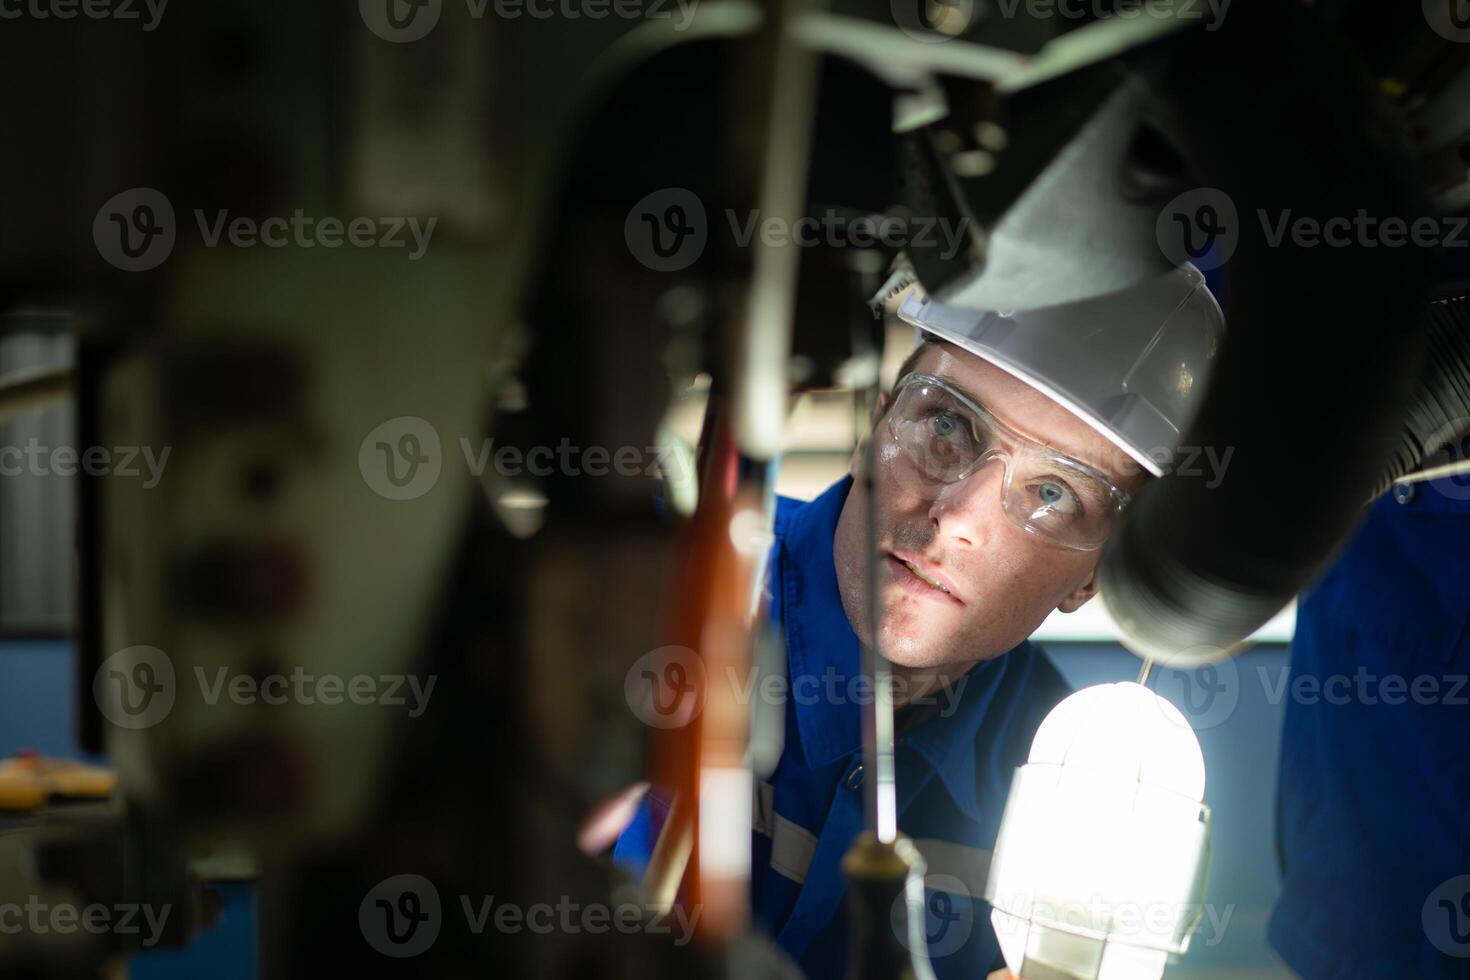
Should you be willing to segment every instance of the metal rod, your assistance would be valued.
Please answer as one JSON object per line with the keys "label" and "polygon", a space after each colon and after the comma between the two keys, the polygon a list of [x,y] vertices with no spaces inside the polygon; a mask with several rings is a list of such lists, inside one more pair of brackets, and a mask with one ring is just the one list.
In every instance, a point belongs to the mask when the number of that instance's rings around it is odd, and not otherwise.
{"label": "metal rod", "polygon": [[1435,479],[1443,477],[1470,473],[1470,459],[1464,459],[1450,462],[1424,470],[1408,473],[1393,481],[1397,484],[1407,484]]}
{"label": "metal rod", "polygon": [[1135,683],[1146,687],[1153,665],[1153,659],[1145,657]]}
{"label": "metal rod", "polygon": [[661,913],[667,913],[673,906],[692,853],[694,840],[693,825],[689,818],[687,796],[676,794],[650,857],[643,880],[644,898],[650,907]]}
{"label": "metal rod", "polygon": [[[790,25],[804,12],[817,5],[821,0],[766,0],[767,21],[752,45],[754,66],[760,69],[752,75],[754,109],[745,123],[756,171],[745,175],[743,191],[751,192],[763,220],[776,219],[794,224],[806,211],[807,179],[818,88],[818,55],[794,38]],[[787,244],[768,244],[758,239],[752,246],[749,283],[736,356],[733,414],[734,434],[744,454],[767,462],[778,456],[787,412],[787,362],[790,356],[799,270],[799,250]]]}
{"label": "metal rod", "polygon": [[29,410],[69,397],[73,374],[71,366],[18,372],[0,379],[0,421]]}
{"label": "metal rod", "polygon": [[[879,633],[881,622],[878,527],[875,473],[877,462],[875,425],[866,442],[862,480],[865,497],[865,517],[867,544],[866,572],[868,579],[866,615],[871,643],[862,644],[862,669],[871,679],[874,691],[863,715],[863,734],[865,778],[865,813],[867,826],[881,844],[893,843],[897,834],[896,801],[896,781],[893,750],[894,714],[890,665],[881,653]],[[877,402],[880,381],[875,377],[867,394],[868,411],[859,424],[865,424]]]}

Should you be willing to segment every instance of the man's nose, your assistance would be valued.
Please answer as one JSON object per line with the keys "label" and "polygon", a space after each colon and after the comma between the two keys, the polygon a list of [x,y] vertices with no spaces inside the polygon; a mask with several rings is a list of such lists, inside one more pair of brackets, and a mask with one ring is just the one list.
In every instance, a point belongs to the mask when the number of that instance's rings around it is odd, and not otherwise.
{"label": "man's nose", "polygon": [[985,459],[976,470],[963,479],[944,487],[929,509],[929,517],[937,535],[962,546],[976,547],[988,537],[988,531],[999,512],[1000,497],[1007,464],[1002,456],[994,455]]}

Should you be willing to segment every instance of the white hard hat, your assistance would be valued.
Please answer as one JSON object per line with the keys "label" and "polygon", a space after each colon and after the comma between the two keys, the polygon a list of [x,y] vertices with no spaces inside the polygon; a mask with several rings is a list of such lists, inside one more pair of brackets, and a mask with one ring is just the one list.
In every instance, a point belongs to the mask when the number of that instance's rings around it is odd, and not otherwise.
{"label": "white hard hat", "polygon": [[934,301],[917,288],[903,297],[896,312],[901,320],[980,357],[1043,392],[1098,431],[1156,476],[1166,473],[1182,434],[1198,409],[1226,327],[1221,310],[1197,268],[1187,264],[1124,289],[1063,304],[1020,311],[980,310]]}

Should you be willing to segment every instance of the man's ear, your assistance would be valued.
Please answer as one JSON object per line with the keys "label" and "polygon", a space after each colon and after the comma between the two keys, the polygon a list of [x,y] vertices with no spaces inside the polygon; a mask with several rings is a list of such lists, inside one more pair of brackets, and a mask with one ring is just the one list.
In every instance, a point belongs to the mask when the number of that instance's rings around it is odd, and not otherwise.
{"label": "man's ear", "polygon": [[1068,595],[1059,603],[1057,608],[1064,613],[1071,613],[1075,611],[1092,598],[1097,592],[1097,577],[1095,569],[1083,584]]}
{"label": "man's ear", "polygon": [[880,392],[875,402],[870,420],[870,430],[876,427],[886,410],[892,400],[888,392]]}
{"label": "man's ear", "polygon": [[868,433],[859,437],[850,460],[850,472],[855,478],[859,476],[861,472],[860,468],[865,455],[866,441],[871,436],[892,400],[888,392],[880,392],[875,402],[870,420],[870,428]]}

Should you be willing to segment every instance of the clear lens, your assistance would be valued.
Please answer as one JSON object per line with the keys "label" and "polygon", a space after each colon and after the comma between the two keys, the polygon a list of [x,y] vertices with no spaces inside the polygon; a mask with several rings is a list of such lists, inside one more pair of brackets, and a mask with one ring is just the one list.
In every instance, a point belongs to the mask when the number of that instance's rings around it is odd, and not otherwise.
{"label": "clear lens", "polygon": [[1099,546],[1106,538],[1119,507],[1110,489],[1088,474],[1068,465],[1061,459],[1023,450],[1013,461],[1011,476],[1004,495],[1004,509],[1021,527],[1043,534],[1071,547],[1087,548]]}
{"label": "clear lens", "polygon": [[972,471],[988,448],[986,438],[987,432],[973,412],[951,393],[933,384],[916,381],[903,388],[890,412],[890,428],[895,439],[910,461],[925,478],[947,484],[962,479]]}
{"label": "clear lens", "polygon": [[935,487],[965,479],[993,452],[1004,454],[1007,466],[1002,509],[1019,526],[1071,548],[1090,549],[1102,545],[1125,499],[1081,464],[1009,432],[983,412],[932,379],[916,376],[901,388],[888,416],[889,430],[903,458],[893,463],[907,466],[903,482],[912,488],[915,482]]}

